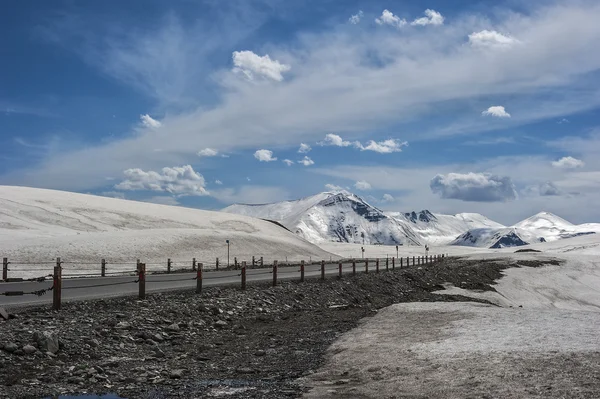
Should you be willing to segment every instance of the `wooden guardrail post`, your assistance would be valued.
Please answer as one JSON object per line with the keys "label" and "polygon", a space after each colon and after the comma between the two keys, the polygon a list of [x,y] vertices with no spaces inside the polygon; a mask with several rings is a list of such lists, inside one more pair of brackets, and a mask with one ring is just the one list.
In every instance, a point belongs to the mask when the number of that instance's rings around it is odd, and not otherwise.
{"label": "wooden guardrail post", "polygon": [[3,263],[2,278],[3,280],[7,280],[8,278],[8,267],[9,261],[8,263],[8,258],[4,257],[6,258],[3,258]]}
{"label": "wooden guardrail post", "polygon": [[217,256],[216,261],[216,269],[218,272],[219,268],[219,259]]}
{"label": "wooden guardrail post", "polygon": [[53,282],[53,310],[59,311],[61,307],[62,281],[62,263],[60,258],[56,258],[56,266],[54,267]]}
{"label": "wooden guardrail post", "polygon": [[101,277],[105,277],[106,275],[106,261],[105,259],[101,259]]}
{"label": "wooden guardrail post", "polygon": [[321,279],[324,280],[325,280],[325,260],[322,260],[321,263]]}
{"label": "wooden guardrail post", "polygon": [[273,276],[273,282],[272,284],[274,288],[277,284],[277,276],[278,262],[279,261],[275,260],[273,262],[273,268],[272,272]]}
{"label": "wooden guardrail post", "polygon": [[171,267],[172,263],[170,258],[168,258],[167,263],[167,273],[170,274],[171,272]]}
{"label": "wooden guardrail post", "polygon": [[252,267],[255,267],[256,265],[255,261],[255,257],[253,254],[252,259]]}
{"label": "wooden guardrail post", "polygon": [[192,271],[196,271],[196,258],[193,258],[192,261]]}
{"label": "wooden guardrail post", "polygon": [[354,258],[352,261],[352,271],[354,277],[356,274],[356,261]]}
{"label": "wooden guardrail post", "polygon": [[263,267],[264,265],[263,255],[262,257],[261,255],[260,260],[260,266]]}
{"label": "wooden guardrail post", "polygon": [[368,274],[369,272],[369,259],[367,259],[369,258],[365,259],[365,274]]}
{"label": "wooden guardrail post", "polygon": [[145,298],[145,294],[146,272],[146,264],[144,263],[140,263],[139,260],[137,265],[138,275],[138,295],[139,299],[144,300]]}
{"label": "wooden guardrail post", "polygon": [[305,278],[305,262],[306,261],[302,260],[300,266],[300,281],[303,282],[304,282]]}
{"label": "wooden guardrail post", "polygon": [[236,269],[238,268],[238,264],[237,257],[234,257],[234,268]]}
{"label": "wooden guardrail post", "polygon": [[246,289],[246,267],[245,264],[242,268],[241,273],[241,289],[244,290]]}
{"label": "wooden guardrail post", "polygon": [[197,280],[196,288],[196,292],[197,294],[201,294],[202,293],[203,283],[203,263],[198,263],[196,280]]}
{"label": "wooden guardrail post", "polygon": [[338,268],[338,278],[341,279],[342,277],[342,272],[343,266],[341,261],[339,261]]}
{"label": "wooden guardrail post", "polygon": [[380,261],[379,258],[376,258],[376,273],[379,273],[379,265]]}
{"label": "wooden guardrail post", "polygon": [[415,256],[413,256],[413,266],[415,266],[416,265],[415,260]]}
{"label": "wooden guardrail post", "polygon": [[400,263],[399,266],[401,270],[403,266],[403,258],[401,257],[399,259],[400,261]]}
{"label": "wooden guardrail post", "polygon": [[389,258],[386,258],[386,271],[389,271]]}

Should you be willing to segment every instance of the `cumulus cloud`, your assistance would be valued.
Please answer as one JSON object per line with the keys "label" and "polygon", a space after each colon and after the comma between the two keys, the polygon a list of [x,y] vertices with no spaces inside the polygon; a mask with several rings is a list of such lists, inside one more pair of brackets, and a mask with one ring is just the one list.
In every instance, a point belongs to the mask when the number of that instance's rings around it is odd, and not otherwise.
{"label": "cumulus cloud", "polygon": [[425,17],[419,18],[414,20],[410,25],[418,25],[422,26],[431,25],[442,25],[444,22],[444,17],[440,13],[432,9],[428,9],[424,11]]}
{"label": "cumulus cloud", "polygon": [[251,51],[234,51],[232,56],[234,66],[233,71],[237,73],[242,73],[250,80],[254,80],[257,76],[277,81],[283,81],[284,78],[282,73],[289,71],[292,67],[289,65],[283,64],[276,60],[272,60],[269,55],[260,56]]}
{"label": "cumulus cloud", "polygon": [[407,21],[398,17],[391,12],[389,10],[385,9],[380,17],[375,19],[375,22],[379,25],[390,25],[399,28],[407,24]]}
{"label": "cumulus cloud", "polygon": [[168,167],[162,168],[161,172],[149,171],[144,171],[138,168],[130,169],[124,171],[125,179],[114,187],[119,190],[142,190],[162,192],[168,192],[175,195],[189,195],[204,196],[209,194],[205,187],[205,180],[203,176],[195,171],[189,164],[181,167]]}
{"label": "cumulus cloud", "polygon": [[254,157],[261,162],[269,162],[276,161],[278,157],[273,157],[273,152],[269,150],[263,149],[259,149],[261,150],[257,150],[254,154]]}
{"label": "cumulus cloud", "polygon": [[343,140],[341,136],[334,134],[327,134],[325,137],[323,141],[316,143],[322,146],[334,146],[345,147],[353,145],[353,143],[352,142]]}
{"label": "cumulus cloud", "polygon": [[330,191],[336,192],[340,191],[344,191],[344,188],[340,186],[332,184],[325,184],[325,188]]}
{"label": "cumulus cloud", "polygon": [[430,181],[430,188],[433,193],[439,194],[441,198],[448,199],[456,199],[464,201],[483,202],[501,202],[517,199],[517,193],[514,185],[510,177],[506,176],[499,176],[486,173],[470,173],[464,174],[454,173],[450,173],[445,175],[438,174]]}
{"label": "cumulus cloud", "polygon": [[468,37],[468,39],[471,46],[479,48],[508,48],[519,42],[517,40],[509,36],[504,35],[496,31],[482,30],[483,31],[471,33]]}
{"label": "cumulus cloud", "polygon": [[289,159],[285,159],[281,161],[286,164],[288,166],[290,166],[294,164],[294,161],[293,161]]}
{"label": "cumulus cloud", "polygon": [[215,179],[215,184],[220,185],[224,184],[223,183],[222,181],[217,179],[216,181]]}
{"label": "cumulus cloud", "polygon": [[552,166],[556,168],[567,169],[572,169],[579,168],[585,166],[585,164],[583,161],[570,156],[569,156],[561,158],[557,161],[552,161]]}
{"label": "cumulus cloud", "polygon": [[140,115],[140,118],[142,125],[148,128],[158,128],[161,126],[161,122],[158,122],[160,121],[154,119],[147,114],[143,114],[145,115]]}
{"label": "cumulus cloud", "polygon": [[386,194],[383,195],[382,202],[391,202],[395,201],[395,198],[391,195],[386,193]]}
{"label": "cumulus cloud", "polygon": [[542,196],[557,196],[562,194],[560,189],[552,182],[546,182],[539,185],[539,195]]}
{"label": "cumulus cloud", "polygon": [[352,24],[359,24],[364,14],[362,10],[359,10],[357,14],[353,15],[349,18],[349,22]]}
{"label": "cumulus cloud", "polygon": [[298,153],[307,153],[311,151],[312,149],[310,145],[303,143],[301,143],[299,149],[298,148]]}
{"label": "cumulus cloud", "polygon": [[213,157],[218,155],[218,151],[214,149],[208,148],[207,148],[200,150],[197,154],[198,156],[203,157]]}
{"label": "cumulus cloud", "polygon": [[314,165],[314,161],[310,158],[307,156],[306,156],[301,160],[297,162],[305,166],[309,166]]}
{"label": "cumulus cloud", "polygon": [[365,147],[359,143],[358,147],[362,151],[372,151],[384,154],[390,153],[401,152],[403,147],[409,144],[406,142],[402,142],[396,139],[390,139],[379,142],[376,142],[372,140],[369,141]]}
{"label": "cumulus cloud", "polygon": [[491,106],[486,110],[482,112],[482,116],[491,116],[501,118],[510,118],[511,116],[505,109],[503,106]]}
{"label": "cumulus cloud", "polygon": [[355,188],[362,191],[366,191],[371,189],[373,187],[368,182],[364,181],[356,181],[354,185]]}

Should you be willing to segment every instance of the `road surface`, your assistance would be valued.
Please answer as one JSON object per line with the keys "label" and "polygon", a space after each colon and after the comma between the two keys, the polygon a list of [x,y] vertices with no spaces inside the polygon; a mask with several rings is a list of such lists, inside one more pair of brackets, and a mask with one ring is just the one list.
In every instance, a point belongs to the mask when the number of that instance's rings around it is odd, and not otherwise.
{"label": "road surface", "polygon": [[[75,278],[62,280],[62,301],[81,300],[133,295],[137,295],[138,291],[137,275],[129,276]],[[0,283],[0,306],[4,307],[52,303],[52,294],[51,290],[42,296],[33,295],[11,296],[4,296],[3,292],[14,291],[32,292],[52,286],[52,279],[42,282],[12,282]],[[188,273],[160,274],[150,274],[146,276],[146,293],[184,289],[191,289],[196,287],[196,272]],[[223,285],[241,284],[240,270],[226,270],[222,271],[203,271],[203,287]],[[247,282],[272,281],[272,268],[262,268],[260,269],[247,269]],[[278,280],[300,279],[300,266],[295,266],[278,267]],[[321,276],[321,265],[305,265],[305,278]],[[325,264],[325,274],[329,276],[338,274],[338,264]],[[342,272],[346,274],[352,274],[352,263],[343,263]],[[356,268],[358,274],[365,271],[365,264],[357,261]],[[369,261],[369,272],[375,272],[375,262]],[[386,270],[385,259],[380,264],[380,271]],[[393,267],[390,260],[389,268]]]}

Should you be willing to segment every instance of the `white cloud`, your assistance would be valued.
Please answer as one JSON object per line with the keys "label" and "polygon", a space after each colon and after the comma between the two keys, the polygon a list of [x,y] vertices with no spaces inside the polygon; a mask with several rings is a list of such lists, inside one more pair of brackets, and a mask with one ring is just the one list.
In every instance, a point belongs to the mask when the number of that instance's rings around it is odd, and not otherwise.
{"label": "white cloud", "polygon": [[567,169],[572,169],[579,168],[585,166],[585,164],[583,161],[570,156],[569,156],[561,158],[557,161],[552,161],[552,166],[556,168]]}
{"label": "white cloud", "polygon": [[517,40],[509,36],[504,35],[496,31],[483,30],[479,32],[473,32],[468,36],[469,42],[473,47],[484,48],[508,48],[519,42]]}
{"label": "white cloud", "polygon": [[353,15],[349,18],[349,22],[352,24],[359,24],[364,14],[362,10],[359,10],[357,14]]}
{"label": "white cloud", "polygon": [[561,124],[566,124],[571,122],[568,119],[564,118],[561,119],[561,120],[556,123]]}
{"label": "white cloud", "polygon": [[213,157],[218,155],[218,151],[214,149],[208,148],[207,148],[200,150],[197,154],[198,156],[203,157]]}
{"label": "white cloud", "polygon": [[229,204],[231,203],[262,204],[276,202],[286,200],[290,198],[290,195],[288,191],[280,187],[260,186],[245,185],[235,189],[231,188],[226,188],[212,191],[212,196],[221,202]]}
{"label": "white cloud", "polygon": [[324,140],[320,142],[318,142],[319,145],[324,146],[332,146],[345,147],[353,145],[353,143],[342,139],[341,136],[334,134],[327,134]]}
{"label": "white cloud", "polygon": [[143,202],[146,202],[163,205],[176,206],[180,205],[176,198],[169,196],[156,196],[140,200]]}
{"label": "white cloud", "polygon": [[309,166],[314,165],[315,162],[310,158],[307,156],[306,156],[301,160],[297,162],[305,166]]}
{"label": "white cloud", "polygon": [[223,185],[223,182],[222,181],[217,179],[216,181],[215,179],[215,184],[219,185]]}
{"label": "white cloud", "polygon": [[372,140],[369,141],[366,146],[360,146],[361,151],[372,151],[384,154],[389,153],[401,152],[403,147],[409,144],[406,142],[401,142],[396,139],[390,139],[379,142],[376,142]]}
{"label": "white cloud", "polygon": [[340,191],[344,191],[344,188],[340,186],[332,184],[325,184],[325,188],[330,191],[336,192]]}
{"label": "white cloud", "polygon": [[379,25],[389,25],[397,27],[401,27],[407,24],[407,22],[405,19],[401,19],[388,10],[386,9],[385,9],[380,17],[375,19],[375,22]]}
{"label": "white cloud", "polygon": [[142,190],[164,192],[168,192],[175,195],[189,195],[204,196],[209,194],[205,187],[205,180],[203,176],[195,171],[189,164],[181,167],[164,167],[161,172],[150,171],[146,172],[138,168],[130,169],[123,171],[126,179],[114,187],[119,190]]}
{"label": "white cloud", "polygon": [[289,65],[283,64],[276,60],[272,60],[269,55],[260,56],[251,51],[234,51],[232,56],[234,65],[233,71],[242,73],[250,80],[254,80],[256,76],[260,76],[266,78],[276,81],[283,81],[283,77],[282,73],[289,71],[292,67]]}
{"label": "white cloud", "polygon": [[391,195],[386,193],[386,194],[383,195],[382,202],[391,202],[395,201],[395,198]]}
{"label": "white cloud", "polygon": [[431,192],[439,194],[441,198],[448,199],[456,199],[464,201],[483,202],[496,202],[513,200],[517,198],[516,189],[510,177],[493,175],[488,173],[468,173],[464,174],[456,173],[451,173],[444,175],[439,174],[432,179],[430,183]]}
{"label": "white cloud", "polygon": [[301,143],[299,149],[298,148],[298,153],[307,153],[311,151],[312,149],[310,145],[303,143]]}
{"label": "white cloud", "polygon": [[289,159],[285,159],[281,161],[286,164],[288,166],[292,166],[294,163],[295,162]]}
{"label": "white cloud", "polygon": [[486,110],[482,112],[482,116],[490,116],[502,118],[510,118],[511,116],[505,109],[503,106],[491,106]]}
{"label": "white cloud", "polygon": [[278,157],[273,157],[273,152],[269,150],[263,149],[259,149],[261,150],[257,150],[254,154],[254,157],[261,162],[269,162],[276,161]]}
{"label": "white cloud", "polygon": [[158,128],[162,125],[159,121],[154,119],[147,114],[143,114],[145,115],[140,115],[140,119],[143,126],[149,128],[154,128],[154,129]]}
{"label": "white cloud", "polygon": [[356,181],[354,185],[355,188],[359,190],[364,191],[371,190],[372,187],[371,184],[365,181]]}
{"label": "white cloud", "polygon": [[542,196],[557,196],[562,194],[560,189],[552,182],[546,182],[539,185],[539,195]]}
{"label": "white cloud", "polygon": [[419,18],[414,20],[410,25],[418,25],[422,26],[429,25],[443,25],[444,21],[444,17],[440,13],[432,9],[428,9],[424,11],[425,17]]}

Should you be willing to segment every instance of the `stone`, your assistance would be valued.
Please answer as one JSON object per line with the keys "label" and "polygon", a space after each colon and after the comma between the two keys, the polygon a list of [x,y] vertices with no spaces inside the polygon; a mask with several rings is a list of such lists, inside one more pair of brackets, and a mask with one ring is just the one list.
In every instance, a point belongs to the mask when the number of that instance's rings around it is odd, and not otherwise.
{"label": "stone", "polygon": [[9,315],[7,311],[2,307],[0,307],[0,319],[8,320],[10,316]]}
{"label": "stone", "polygon": [[214,323],[214,327],[219,328],[223,328],[227,326],[227,322],[222,320],[219,320]]}
{"label": "stone", "polygon": [[167,327],[168,330],[176,332],[176,331],[180,331],[180,327],[179,324],[175,323],[173,323]]}
{"label": "stone", "polygon": [[40,351],[55,354],[59,351],[60,347],[59,339],[57,334],[49,331],[39,332],[41,331],[36,331],[33,335],[34,341],[37,342]]}
{"label": "stone", "polygon": [[4,350],[9,353],[13,353],[17,351],[18,350],[18,346],[14,343],[11,342],[4,345]]}
{"label": "stone", "polygon": [[180,379],[182,378],[185,371],[184,369],[175,369],[170,371],[169,376],[172,379]]}
{"label": "stone", "polygon": [[266,352],[263,350],[259,350],[254,353],[255,356],[260,357],[265,356]]}
{"label": "stone", "polygon": [[157,333],[158,334],[156,334],[152,336],[152,340],[153,340],[157,342],[163,342],[164,340],[163,336],[162,335]]}
{"label": "stone", "polygon": [[37,350],[37,348],[31,345],[25,345],[22,349],[25,354],[32,354],[36,352]]}

